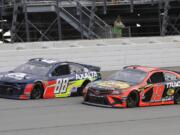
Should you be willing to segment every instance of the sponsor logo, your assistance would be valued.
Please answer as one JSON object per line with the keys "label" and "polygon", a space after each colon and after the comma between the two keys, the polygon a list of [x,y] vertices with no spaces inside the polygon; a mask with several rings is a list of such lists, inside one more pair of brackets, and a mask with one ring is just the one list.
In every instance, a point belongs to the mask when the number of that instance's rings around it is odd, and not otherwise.
{"label": "sponsor logo", "polygon": [[172,101],[174,97],[172,96],[170,97],[166,97],[162,99],[162,102],[168,101]]}
{"label": "sponsor logo", "polygon": [[76,78],[77,80],[81,80],[89,78],[97,78],[98,76],[96,72],[86,72],[88,73],[80,74],[76,74]]}
{"label": "sponsor logo", "polygon": [[78,89],[77,87],[73,87],[71,90],[71,92],[76,93]]}
{"label": "sponsor logo", "polygon": [[98,82],[97,85],[103,87],[109,87],[107,88],[112,87],[110,88],[124,89],[130,87],[130,85],[126,83],[122,82],[106,81],[104,82]]}
{"label": "sponsor logo", "polygon": [[50,64],[56,63],[58,61],[51,59],[43,59],[40,61]]}
{"label": "sponsor logo", "polygon": [[168,89],[167,94],[169,96],[171,96],[175,94],[175,90],[173,89]]}
{"label": "sponsor logo", "polygon": [[27,74],[23,73],[10,73],[4,76],[6,77],[13,78],[13,79],[20,80],[24,79]]}
{"label": "sponsor logo", "polygon": [[176,82],[170,82],[166,84],[167,88],[173,88],[180,87],[180,81]]}

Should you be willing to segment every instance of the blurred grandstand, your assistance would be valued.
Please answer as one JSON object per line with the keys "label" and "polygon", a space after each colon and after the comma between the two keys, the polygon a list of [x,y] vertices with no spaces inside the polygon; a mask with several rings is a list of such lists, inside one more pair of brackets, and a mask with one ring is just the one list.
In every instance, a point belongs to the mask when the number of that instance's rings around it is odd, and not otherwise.
{"label": "blurred grandstand", "polygon": [[44,41],[50,41],[72,39],[87,39],[108,38],[112,38],[114,37],[112,29],[115,19],[120,15],[125,26],[123,29],[123,37],[138,36],[155,36],[176,35],[180,34],[180,0],[0,0],[0,42],[21,42]]}

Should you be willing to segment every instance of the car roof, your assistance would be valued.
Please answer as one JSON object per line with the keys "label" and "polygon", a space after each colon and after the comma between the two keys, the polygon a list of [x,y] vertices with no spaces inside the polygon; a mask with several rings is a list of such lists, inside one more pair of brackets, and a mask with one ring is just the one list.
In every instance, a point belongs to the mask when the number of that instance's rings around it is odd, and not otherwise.
{"label": "car roof", "polygon": [[140,70],[146,72],[151,72],[155,70],[160,70],[160,68],[154,67],[143,66],[137,65],[130,65],[132,66],[127,66],[123,68],[126,69],[133,69]]}
{"label": "car roof", "polygon": [[71,63],[67,61],[60,61],[56,59],[44,58],[32,58],[34,59],[30,59],[28,62],[36,64],[39,64],[50,65],[60,64],[63,63],[61,64],[66,63]]}
{"label": "car roof", "polygon": [[[66,64],[71,64],[69,63],[73,64],[76,64],[84,66],[86,66],[85,64],[77,63],[78,62],[64,61],[60,61],[56,59],[50,58],[35,58],[31,59],[27,62],[35,64],[39,64],[48,65],[46,66],[50,65],[63,64],[61,65]],[[87,65],[87,66],[91,66],[92,65]]]}

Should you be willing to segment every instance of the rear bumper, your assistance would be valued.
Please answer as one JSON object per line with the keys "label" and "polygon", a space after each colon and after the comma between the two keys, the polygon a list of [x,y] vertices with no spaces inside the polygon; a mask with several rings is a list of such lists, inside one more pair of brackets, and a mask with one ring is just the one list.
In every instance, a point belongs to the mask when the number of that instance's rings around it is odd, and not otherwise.
{"label": "rear bumper", "polygon": [[94,96],[86,95],[86,97],[84,97],[84,101],[83,104],[95,106],[98,106],[112,108],[125,108],[126,106],[126,104],[125,100],[122,99],[121,96],[115,95],[97,96]]}

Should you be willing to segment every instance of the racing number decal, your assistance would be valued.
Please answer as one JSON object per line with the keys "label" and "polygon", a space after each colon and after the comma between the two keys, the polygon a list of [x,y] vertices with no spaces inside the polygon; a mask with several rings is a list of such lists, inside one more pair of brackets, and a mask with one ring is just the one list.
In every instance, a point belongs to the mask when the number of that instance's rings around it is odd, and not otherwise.
{"label": "racing number decal", "polygon": [[163,94],[165,87],[164,85],[157,85],[159,84],[155,85],[153,90],[154,92],[152,93],[154,93],[152,97],[152,101],[155,102],[160,102],[162,99]]}
{"label": "racing number decal", "polygon": [[61,78],[59,79],[57,79],[56,84],[55,90],[55,94],[66,93],[67,92],[67,88],[69,81],[69,79],[67,78],[62,78],[64,79]]}

